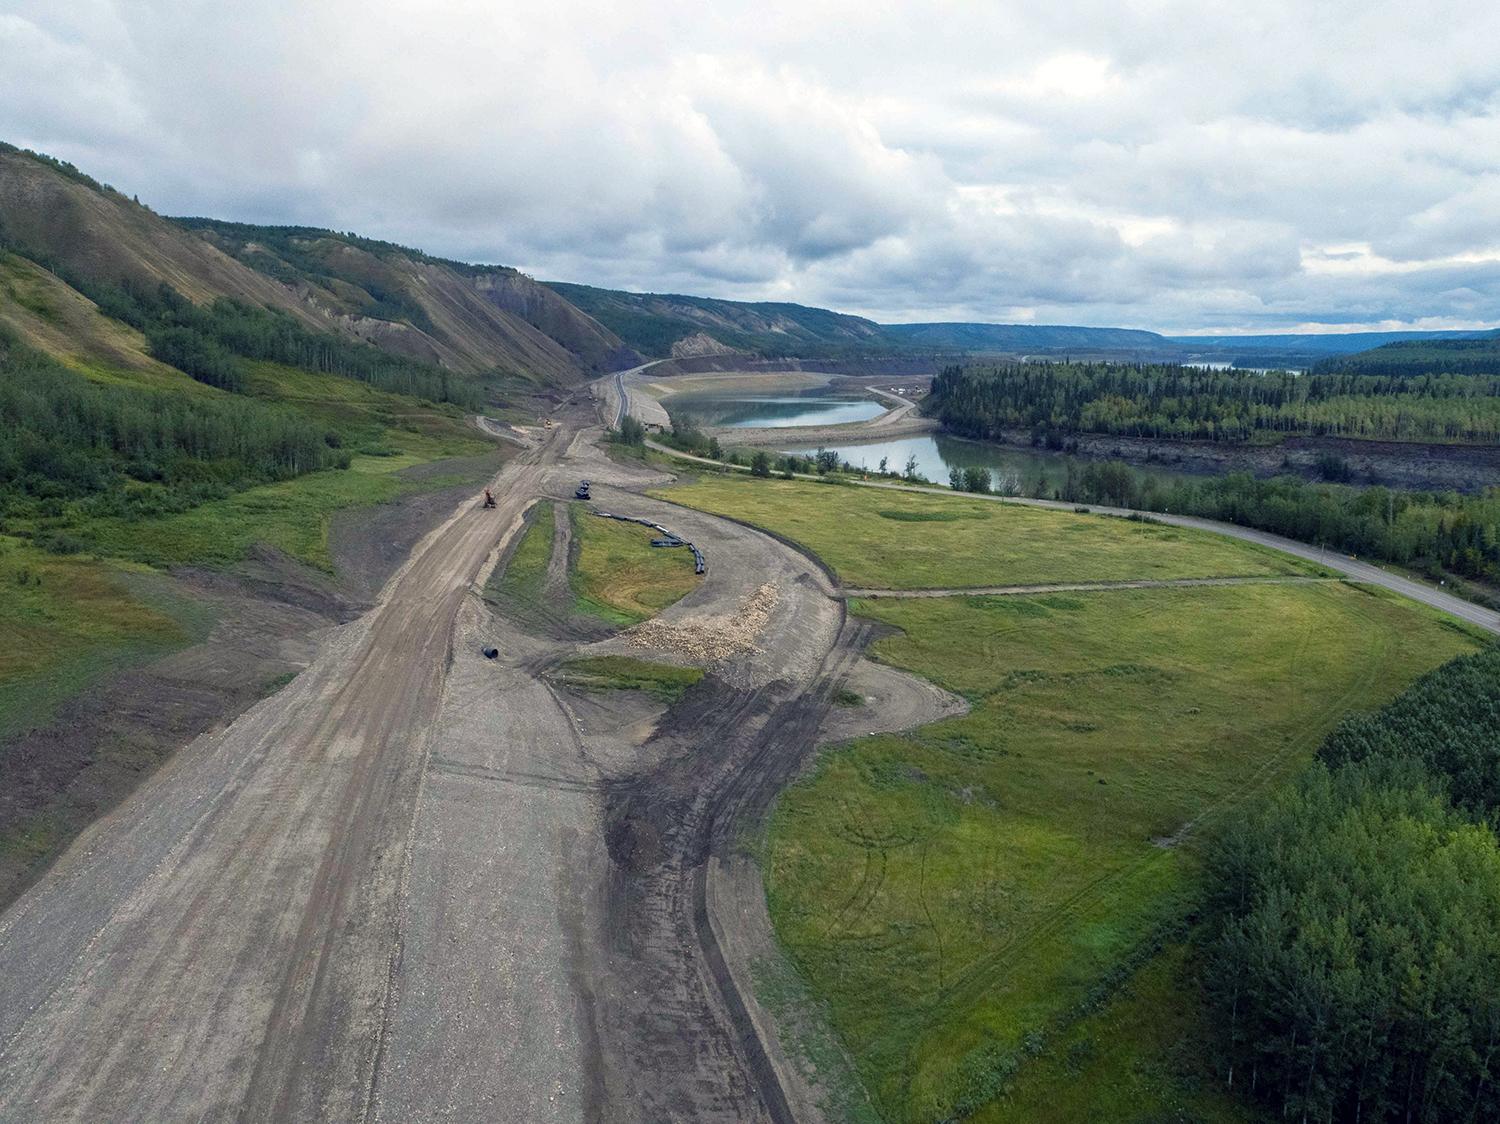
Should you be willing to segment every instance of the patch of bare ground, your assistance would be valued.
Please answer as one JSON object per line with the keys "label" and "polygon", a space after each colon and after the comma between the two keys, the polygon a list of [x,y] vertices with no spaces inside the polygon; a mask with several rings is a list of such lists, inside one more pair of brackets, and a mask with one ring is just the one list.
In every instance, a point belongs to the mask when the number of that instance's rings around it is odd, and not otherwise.
{"label": "patch of bare ground", "polygon": [[764,583],[741,600],[735,611],[727,615],[697,615],[671,621],[655,618],[643,622],[625,635],[631,646],[669,651],[696,661],[712,663],[759,651],[756,642],[780,599],[780,590],[772,583]]}
{"label": "patch of bare ground", "polygon": [[[338,513],[329,531],[338,578],[321,573],[269,548],[257,548],[229,572],[190,568],[137,578],[165,598],[192,604],[213,620],[206,638],[149,663],[116,668],[85,692],[64,703],[48,723],[0,743],[6,782],[0,789],[0,909],[12,901],[43,873],[79,832],[113,809],[179,749],[200,735],[226,727],[258,700],[280,689],[312,660],[323,632],[362,613],[419,540],[475,485],[466,483],[406,496],[392,504]],[[450,476],[479,480],[495,472],[503,454],[438,461],[403,473],[418,481]]]}

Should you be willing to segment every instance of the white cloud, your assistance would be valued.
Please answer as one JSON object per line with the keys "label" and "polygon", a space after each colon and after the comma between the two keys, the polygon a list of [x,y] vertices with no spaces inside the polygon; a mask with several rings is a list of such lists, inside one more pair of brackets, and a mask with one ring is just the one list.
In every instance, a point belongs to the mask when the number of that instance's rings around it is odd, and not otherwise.
{"label": "white cloud", "polygon": [[168,0],[7,0],[0,15],[0,137],[65,156],[165,211],[351,228],[464,258],[510,262],[543,276],[619,286],[822,303],[891,319],[1017,319],[1189,329],[1500,320],[1500,7],[1478,0],[1427,3],[1267,0],[1234,6],[1077,0],[1045,5],[928,0],[898,4],[559,0],[543,5],[487,0],[245,0],[239,5],[182,4]]}

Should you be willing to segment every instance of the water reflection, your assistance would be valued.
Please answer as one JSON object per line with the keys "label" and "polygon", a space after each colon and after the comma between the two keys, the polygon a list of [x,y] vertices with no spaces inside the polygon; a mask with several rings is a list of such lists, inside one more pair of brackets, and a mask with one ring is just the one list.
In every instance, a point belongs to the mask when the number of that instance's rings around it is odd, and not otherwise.
{"label": "water reflection", "polygon": [[[989,470],[993,490],[1032,494],[1057,488],[1066,479],[1070,466],[1076,471],[1095,460],[1057,452],[962,439],[939,434],[904,437],[875,442],[824,446],[855,467],[876,473],[885,461],[885,471],[903,473],[910,458],[915,458],[917,472],[928,480],[946,485],[952,468]],[[1140,468],[1139,473],[1163,479],[1182,479],[1184,474],[1163,469]],[[809,453],[813,449],[794,446],[789,443],[786,452]]]}
{"label": "water reflection", "polygon": [[816,392],[805,394],[721,396],[681,395],[667,402],[670,410],[692,414],[706,424],[736,428],[759,427],[799,427],[828,425],[868,420],[882,415],[888,407],[867,397],[837,396]]}

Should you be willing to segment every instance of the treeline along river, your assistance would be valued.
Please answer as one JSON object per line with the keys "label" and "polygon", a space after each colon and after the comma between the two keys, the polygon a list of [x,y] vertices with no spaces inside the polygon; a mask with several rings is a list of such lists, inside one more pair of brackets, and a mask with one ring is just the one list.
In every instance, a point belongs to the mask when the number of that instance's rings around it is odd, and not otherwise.
{"label": "treeline along river", "polygon": [[973,438],[995,438],[1007,430],[1026,429],[1041,433],[1092,433],[1139,437],[1245,442],[1293,434],[1426,442],[1493,443],[1500,440],[1500,374],[1426,374],[1409,377],[1336,373],[1216,371],[1172,365],[1017,363],[947,367],[935,378],[927,409],[949,432]]}

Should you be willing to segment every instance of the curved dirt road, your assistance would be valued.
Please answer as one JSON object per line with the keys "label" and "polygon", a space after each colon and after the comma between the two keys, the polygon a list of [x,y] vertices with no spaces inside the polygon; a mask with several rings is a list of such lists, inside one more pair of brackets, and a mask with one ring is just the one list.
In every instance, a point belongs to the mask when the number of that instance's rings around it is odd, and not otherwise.
{"label": "curved dirt road", "polygon": [[[0,1120],[513,1120],[543,1121],[776,1120],[815,1118],[811,1094],[781,1053],[723,921],[731,914],[765,926],[758,878],[720,885],[714,872],[740,862],[739,826],[761,813],[839,718],[829,700],[851,673],[872,692],[871,722],[887,702],[896,726],[942,714],[948,700],[862,670],[860,631],[844,628],[842,604],[815,562],[755,530],[638,495],[661,475],[612,464],[597,446],[602,433],[578,408],[495,477],[496,512],[468,502],[422,541],[367,615],[331,633],[306,671],[224,730],[190,744],[117,811],[90,830],[0,920]],[[669,713],[581,697],[549,681],[548,668],[579,651],[579,638],[497,618],[473,591],[538,497],[569,498],[579,475],[593,479],[610,507],[669,521],[709,552],[709,575],[659,620],[686,633],[734,615],[758,589],[775,590],[753,645],[726,658]],[[621,650],[630,640],[615,638],[587,650]],[[478,649],[493,642],[504,654],[486,661]]]}

